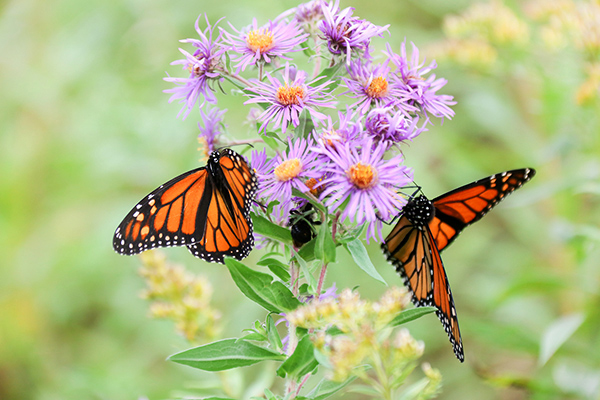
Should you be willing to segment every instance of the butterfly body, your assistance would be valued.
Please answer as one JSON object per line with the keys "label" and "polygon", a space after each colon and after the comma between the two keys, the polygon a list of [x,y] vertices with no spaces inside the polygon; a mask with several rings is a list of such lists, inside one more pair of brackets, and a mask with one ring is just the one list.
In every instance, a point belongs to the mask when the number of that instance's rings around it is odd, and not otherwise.
{"label": "butterfly body", "polygon": [[464,358],[462,342],[454,301],[446,273],[439,253],[453,242],[460,232],[467,226],[479,220],[492,208],[508,195],[528,181],[535,175],[535,170],[526,168],[499,173],[455,189],[432,200],[428,199],[423,195],[410,199],[404,207],[397,223],[382,245],[382,249],[388,260],[394,265],[412,294],[413,303],[417,306],[432,306],[438,309],[436,313],[449,337],[456,357],[462,362]]}
{"label": "butterfly body", "polygon": [[221,149],[211,153],[207,165],[187,172],[162,185],[143,198],[127,215],[116,230],[113,240],[113,247],[119,254],[132,255],[157,247],[186,246],[194,255],[207,261],[223,263],[224,256],[230,256],[241,259],[247,256],[254,243],[252,231],[253,227],[249,214],[256,189],[256,177],[242,156],[229,149]]}

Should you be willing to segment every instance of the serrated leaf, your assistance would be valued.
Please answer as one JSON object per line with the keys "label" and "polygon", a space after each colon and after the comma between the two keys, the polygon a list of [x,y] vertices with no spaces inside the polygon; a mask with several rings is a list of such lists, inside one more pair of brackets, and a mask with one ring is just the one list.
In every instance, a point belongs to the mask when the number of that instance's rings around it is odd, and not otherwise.
{"label": "serrated leaf", "polygon": [[387,324],[391,327],[398,326],[417,319],[423,316],[431,313],[436,311],[436,307],[419,307],[410,309],[401,312],[391,321]]}
{"label": "serrated leaf", "polygon": [[319,382],[312,391],[307,394],[306,398],[316,400],[323,400],[329,397],[338,392],[354,381],[357,378],[354,376],[343,382],[335,382],[325,379]]}
{"label": "serrated leaf", "polygon": [[282,227],[269,221],[269,220],[262,216],[251,212],[251,216],[253,223],[255,232],[288,245],[292,244],[291,234],[290,230]]}
{"label": "serrated leaf", "polygon": [[321,261],[326,264],[332,263],[336,261],[336,246],[332,239],[328,224],[324,222],[319,229],[319,232],[316,238],[314,253],[315,257]]}
{"label": "serrated leaf", "polygon": [[584,316],[581,314],[574,314],[572,315],[565,316],[556,320],[547,328],[542,337],[540,344],[540,353],[538,362],[540,366],[544,365],[552,356],[574,333],[584,321]]}
{"label": "serrated leaf", "polygon": [[349,242],[344,245],[344,246],[348,251],[360,269],[361,269],[373,278],[387,285],[385,281],[375,268],[370,259],[367,251],[360,239],[356,239]]}
{"label": "serrated leaf", "polygon": [[242,263],[230,257],[225,257],[225,263],[234,281],[243,294],[247,297],[267,310],[276,313],[289,312],[298,307],[301,303],[297,300],[289,289],[279,281],[273,281],[273,276],[253,270]]}
{"label": "serrated leaf", "polygon": [[218,341],[190,349],[184,351],[170,356],[168,360],[195,368],[207,371],[221,371],[229,369],[251,365],[266,360],[284,360],[285,356],[241,339],[230,338]]}
{"label": "serrated leaf", "polygon": [[314,348],[309,336],[305,335],[298,343],[292,355],[285,360],[277,370],[277,375],[283,378],[287,376],[293,378],[297,381],[307,374],[314,370],[318,365],[318,363],[314,356],[313,351]]}

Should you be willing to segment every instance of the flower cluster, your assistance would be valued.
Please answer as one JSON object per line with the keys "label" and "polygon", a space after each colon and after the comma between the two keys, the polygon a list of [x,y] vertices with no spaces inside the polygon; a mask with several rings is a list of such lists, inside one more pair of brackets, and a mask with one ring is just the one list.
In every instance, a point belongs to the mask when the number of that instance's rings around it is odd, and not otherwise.
{"label": "flower cluster", "polygon": [[141,258],[144,267],[140,269],[140,275],[147,280],[147,289],[143,291],[142,297],[153,302],[150,309],[152,317],[169,319],[175,322],[177,331],[191,343],[196,343],[214,339],[220,331],[219,321],[221,316],[220,312],[214,309],[210,305],[213,290],[210,282],[202,277],[193,275],[186,271],[184,266],[168,263],[163,253],[155,250],[142,253]]}
{"label": "flower cluster", "polygon": [[[396,53],[389,43],[379,55],[373,50],[373,40],[382,36],[389,26],[378,26],[355,15],[353,8],[340,9],[339,1],[313,0],[283,13],[273,20],[261,25],[254,19],[248,27],[212,27],[206,18],[207,27],[203,30],[195,23],[200,39],[184,40],[198,48],[193,54],[180,50],[187,58],[173,62],[182,65],[190,72],[189,77],[164,79],[177,84],[177,88],[166,90],[185,104],[182,110],[185,117],[198,102],[201,110],[205,102],[217,103],[213,87],[227,80],[235,85],[235,89],[246,97],[245,105],[259,106],[249,111],[249,118],[257,128],[257,139],[268,144],[269,149],[253,152],[251,162],[259,181],[257,201],[271,211],[266,217],[285,225],[290,219],[290,212],[309,201],[321,203],[339,223],[366,226],[366,239],[382,240],[381,224],[397,215],[405,203],[402,188],[412,183],[412,170],[404,165],[401,146],[424,132],[435,119],[453,118],[453,97],[438,93],[447,82],[433,73],[435,62],[424,63],[415,44],[409,54],[403,42]],[[204,151],[209,152],[220,143],[236,143],[219,137],[223,112],[213,109],[200,112],[202,121],[200,140]],[[308,61],[314,64],[313,72],[298,69],[297,57],[313,54]],[[321,71],[320,64],[323,59],[330,59],[327,68]],[[341,106],[347,111],[334,114],[329,111]],[[292,194],[293,189],[304,195],[300,198]]]}
{"label": "flower cluster", "polygon": [[[404,288],[390,288],[377,303],[361,299],[357,293],[346,288],[337,299],[318,299],[298,308],[287,316],[287,320],[292,324],[315,331],[314,346],[328,361],[330,378],[335,381],[344,381],[350,376],[357,376],[367,381],[381,379],[390,381],[399,386],[402,382],[402,375],[414,368],[415,362],[423,353],[424,345],[413,338],[406,329],[400,329],[394,335],[389,325],[393,318],[409,304],[410,296]],[[427,391],[434,393],[440,385],[439,372],[437,379],[430,366],[423,366],[428,370],[430,386]],[[375,377],[364,368],[365,364],[372,364]]]}

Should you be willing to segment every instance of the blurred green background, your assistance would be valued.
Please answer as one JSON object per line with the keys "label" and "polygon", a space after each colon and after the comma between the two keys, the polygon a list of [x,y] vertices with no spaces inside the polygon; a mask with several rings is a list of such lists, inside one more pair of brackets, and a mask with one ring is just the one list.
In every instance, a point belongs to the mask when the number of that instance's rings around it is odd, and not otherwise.
{"label": "blurred green background", "polygon": [[[210,375],[165,361],[166,356],[189,347],[168,322],[148,318],[148,304],[138,296],[145,283],[136,273],[140,259],[118,256],[111,248],[112,235],[121,218],[145,194],[177,174],[198,166],[196,111],[184,121],[176,118],[180,105],[167,103],[165,71],[178,77],[182,72],[168,63],[180,57],[178,39],[197,36],[192,26],[199,13],[207,13],[212,23],[222,16],[239,29],[256,16],[260,24],[298,3],[291,1],[247,2],[170,1],[20,0],[0,2],[0,258],[0,399],[156,399],[177,397],[181,391],[201,384]],[[465,233],[443,255],[459,315],[467,361],[459,365],[436,318],[431,315],[408,325],[414,337],[426,341],[425,359],[444,375],[443,399],[598,398],[600,387],[600,267],[599,262],[600,132],[598,94],[584,105],[576,102],[578,87],[586,81],[590,55],[568,44],[552,51],[543,48],[539,22],[532,23],[525,43],[499,45],[495,62],[479,68],[439,56],[437,73],[450,81],[442,92],[456,96],[456,118],[434,127],[404,149],[407,164],[415,169],[416,180],[430,197],[504,169],[536,167],[536,178]],[[379,25],[390,24],[390,36],[375,43],[380,50],[388,39],[396,51],[404,38],[415,43],[429,60],[445,34],[442,30],[445,15],[462,13],[473,1],[355,1],[341,4],[356,7],[356,14]],[[265,312],[242,298],[223,266],[204,263],[180,248],[166,250],[168,257],[209,278],[215,290],[214,305],[223,313],[224,337],[237,335]],[[328,283],[336,282],[338,288],[360,286],[362,295],[377,299],[385,289],[343,257],[341,262],[329,268]],[[229,96],[219,106],[230,109],[225,119],[230,131],[248,135],[242,98]],[[402,284],[373,243],[368,247],[375,264],[390,284]],[[520,18],[527,19],[519,1],[508,4]],[[252,253],[246,264],[251,265],[260,257]]]}

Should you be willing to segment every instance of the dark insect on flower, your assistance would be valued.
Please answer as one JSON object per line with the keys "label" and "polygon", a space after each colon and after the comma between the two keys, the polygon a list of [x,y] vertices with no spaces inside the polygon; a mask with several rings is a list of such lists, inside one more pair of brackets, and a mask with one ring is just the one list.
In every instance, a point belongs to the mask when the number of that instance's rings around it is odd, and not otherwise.
{"label": "dark insect on flower", "polygon": [[314,225],[320,225],[322,221],[316,221],[313,219],[314,215],[312,204],[307,202],[304,206],[290,211],[291,216],[288,223],[291,227],[291,234],[294,246],[298,249],[313,239],[316,235]]}

